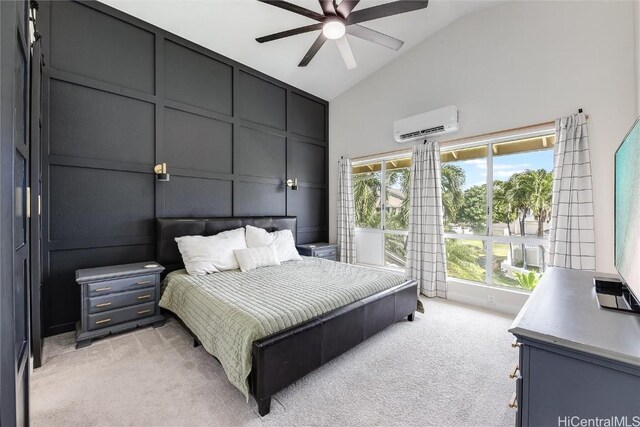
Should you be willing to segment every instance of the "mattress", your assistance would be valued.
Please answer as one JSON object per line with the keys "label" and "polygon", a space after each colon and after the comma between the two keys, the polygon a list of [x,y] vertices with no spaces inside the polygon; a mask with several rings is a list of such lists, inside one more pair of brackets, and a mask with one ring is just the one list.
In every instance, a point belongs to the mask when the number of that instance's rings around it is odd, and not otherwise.
{"label": "mattress", "polygon": [[303,257],[303,261],[292,261],[247,272],[236,270],[217,273],[204,276],[190,276],[183,270],[174,271],[165,278],[160,306],[175,313],[198,338],[206,350],[219,360],[230,382],[248,398],[249,394],[248,378],[251,370],[251,349],[254,341],[403,283],[407,279],[402,275],[317,258]]}

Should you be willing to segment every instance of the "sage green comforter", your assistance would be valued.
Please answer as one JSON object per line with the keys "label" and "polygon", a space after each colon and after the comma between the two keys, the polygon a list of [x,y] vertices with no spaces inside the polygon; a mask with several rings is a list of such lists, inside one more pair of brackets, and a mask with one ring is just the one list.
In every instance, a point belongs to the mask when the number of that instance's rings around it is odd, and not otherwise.
{"label": "sage green comforter", "polygon": [[253,341],[300,323],[376,293],[403,283],[406,279],[401,275],[315,258],[303,257],[302,261],[286,262],[279,266],[268,267],[246,272],[236,270],[217,273],[204,276],[189,276],[184,269],[169,273],[163,283],[163,293],[159,305],[175,313],[198,338],[206,350],[220,361],[231,383],[235,386],[248,398],[248,378],[251,368],[251,350]]}

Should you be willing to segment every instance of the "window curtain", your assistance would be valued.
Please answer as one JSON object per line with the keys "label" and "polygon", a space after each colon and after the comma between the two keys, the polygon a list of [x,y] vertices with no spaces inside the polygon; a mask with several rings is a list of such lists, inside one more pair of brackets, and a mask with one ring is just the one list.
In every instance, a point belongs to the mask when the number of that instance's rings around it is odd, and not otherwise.
{"label": "window curtain", "polygon": [[350,159],[339,159],[338,166],[337,217],[337,243],[339,248],[340,262],[354,264],[356,260],[355,223],[355,210],[352,179],[352,163]]}
{"label": "window curtain", "polygon": [[427,142],[414,147],[411,172],[409,231],[407,242],[407,254],[406,275],[418,281],[419,291],[428,297],[439,297],[446,298],[447,288],[446,263],[441,178],[440,151],[439,145],[435,142]]}
{"label": "window curtain", "polygon": [[594,217],[592,193],[592,176],[586,118],[583,112],[578,114],[555,120],[556,138],[554,162],[553,199],[552,205],[550,235],[550,265],[560,267],[581,270],[595,270],[595,244]]}

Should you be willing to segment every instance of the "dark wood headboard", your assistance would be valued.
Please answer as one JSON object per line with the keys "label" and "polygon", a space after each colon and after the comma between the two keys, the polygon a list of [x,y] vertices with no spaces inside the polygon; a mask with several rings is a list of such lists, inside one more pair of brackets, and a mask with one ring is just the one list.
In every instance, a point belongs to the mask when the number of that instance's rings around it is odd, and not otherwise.
{"label": "dark wood headboard", "polygon": [[165,267],[164,274],[184,267],[181,255],[174,238],[187,235],[199,235],[208,236],[249,225],[266,229],[268,231],[273,231],[290,229],[296,242],[297,218],[284,216],[265,216],[263,217],[222,217],[200,218],[158,218],[156,236],[156,261]]}

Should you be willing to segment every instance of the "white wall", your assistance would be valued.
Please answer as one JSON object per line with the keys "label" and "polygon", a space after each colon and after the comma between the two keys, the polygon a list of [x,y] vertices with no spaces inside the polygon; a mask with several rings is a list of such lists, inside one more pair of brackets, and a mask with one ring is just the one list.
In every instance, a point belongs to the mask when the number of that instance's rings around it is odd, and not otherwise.
{"label": "white wall", "polygon": [[455,279],[448,279],[447,299],[457,301],[464,303],[483,307],[492,310],[508,314],[517,315],[525,304],[530,294],[516,289],[511,289],[493,286],[480,285]]}
{"label": "white wall", "polygon": [[634,36],[635,42],[636,64],[636,115],[640,117],[640,0],[634,0],[634,29],[635,31]]}
{"label": "white wall", "polygon": [[398,149],[392,138],[392,122],[396,119],[452,104],[461,109],[462,130],[456,137],[469,136],[547,121],[574,113],[581,107],[590,117],[588,124],[592,152],[598,271],[613,272],[613,153],[635,119],[634,26],[632,1],[552,1],[521,1],[511,2],[464,17],[434,35],[348,91],[330,102],[330,236],[333,242],[336,234],[335,213],[337,161],[341,156],[355,157]]}

